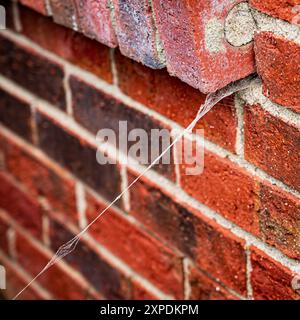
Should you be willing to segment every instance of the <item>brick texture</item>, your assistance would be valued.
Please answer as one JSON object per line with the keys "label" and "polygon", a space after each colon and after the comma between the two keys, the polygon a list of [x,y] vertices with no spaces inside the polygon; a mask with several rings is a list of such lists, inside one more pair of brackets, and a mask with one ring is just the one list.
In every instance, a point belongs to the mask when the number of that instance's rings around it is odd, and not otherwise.
{"label": "brick texture", "polygon": [[[118,256],[135,270],[146,277],[154,284],[159,287],[167,293],[173,295],[178,298],[183,298],[182,293],[183,279],[181,259],[169,249],[154,238],[150,236],[138,226],[129,222],[119,214],[112,210],[101,219],[101,223],[97,223],[91,228],[90,232],[92,236]],[[89,222],[93,221],[96,217],[106,206],[91,196],[86,199],[89,205],[87,214]],[[116,242],[112,242],[111,238],[120,239]]]}
{"label": "brick texture", "polygon": [[[82,35],[60,25],[53,23],[51,19],[38,14],[23,7],[20,14],[22,25],[22,33],[42,47],[54,53],[72,63],[76,66],[92,73],[110,83],[112,82],[112,76],[110,54],[109,48],[94,40],[89,39]],[[49,33],[53,36],[49,38]]]}
{"label": "brick texture", "polygon": [[0,208],[5,210],[17,221],[23,226],[30,231],[33,235],[37,237],[41,237],[42,231],[42,210],[36,199],[29,197],[12,178],[5,174],[1,172],[0,177],[1,184],[0,182]]}
{"label": "brick texture", "polygon": [[[154,110],[184,127],[188,126],[192,121],[200,106],[205,100],[206,96],[197,90],[185,84],[174,77],[170,77],[166,70],[152,70],[141,65],[131,60],[129,60],[118,52],[116,53],[116,63],[118,72],[119,86],[124,93]],[[233,97],[228,97],[221,102],[199,122],[195,129],[205,129],[205,137],[214,142],[231,151],[235,152],[236,134],[236,128],[237,122],[233,99]]]}
{"label": "brick texture", "polygon": [[[227,41],[228,13],[243,0],[228,1],[156,0],[24,1],[0,3],[6,5],[9,30],[0,35],[0,263],[6,267],[8,288],[3,294],[9,299],[15,296],[48,262],[56,251],[87,226],[86,236],[82,236],[75,250],[50,269],[22,294],[19,299],[120,299],[153,300],[163,298],[206,300],[277,300],[300,300],[296,272],[300,267],[299,96],[299,44],[274,33],[257,30],[251,43],[235,47]],[[191,123],[208,94],[255,71],[261,76],[262,84],[258,81],[244,92],[222,99],[194,128],[205,130],[204,171],[195,175],[188,175],[189,163],[175,164],[173,150],[170,163],[156,165],[119,197],[119,193],[139,177],[146,164],[124,163],[113,154],[115,150],[124,151],[124,141],[128,142],[128,150],[136,143],[119,129],[120,120],[127,123],[127,133],[134,129],[144,129],[149,138],[152,129],[185,128]],[[251,1],[251,5],[266,14],[284,20],[287,29],[290,23],[297,23],[290,11],[297,1]],[[95,136],[100,129],[112,129],[117,136],[122,132],[123,141],[110,145],[109,152],[115,163],[100,165],[97,160],[105,151]],[[89,225],[113,199],[118,199],[93,225]],[[134,158],[139,159],[138,151]]]}
{"label": "brick texture", "polygon": [[[227,15],[234,5],[242,1],[227,2],[220,6],[212,1],[203,2],[183,0],[170,1],[158,0],[153,0],[154,9],[158,27],[165,50],[168,70],[171,74],[176,76],[185,82],[203,92],[212,92],[235,80],[245,77],[254,71],[254,58],[251,44],[238,48],[229,45],[224,38],[224,21]],[[212,40],[209,35],[215,32]]]}
{"label": "brick texture", "polygon": [[[78,271],[102,293],[103,293],[106,298],[111,299],[125,299],[129,297],[130,291],[130,284],[128,278],[108,262],[100,257],[99,255],[88,246],[81,242],[73,254],[66,257],[66,261]],[[50,231],[51,245],[54,251],[55,251],[63,244],[72,239],[75,236],[57,222],[52,221]]]}
{"label": "brick texture", "polygon": [[89,1],[77,0],[73,0],[75,4],[78,24],[79,29],[86,35],[91,38],[93,38],[111,47],[116,47],[117,41],[111,18],[111,11],[109,7],[109,0],[96,0]]}
{"label": "brick texture", "polygon": [[[113,129],[118,140],[120,134],[119,129],[119,125],[120,121],[125,121],[127,124],[127,128],[128,132],[137,128],[144,129],[150,138],[151,136],[151,130],[156,129],[161,130],[169,128],[161,123],[161,122],[128,106],[109,95],[87,84],[79,79],[72,77],[70,83],[73,99],[74,118],[78,119],[76,120],[95,134],[102,129]],[[168,178],[175,181],[175,169],[172,163],[167,165],[160,163],[156,165],[156,170],[163,174]],[[133,145],[133,143],[128,142],[128,151]],[[152,162],[149,154],[149,159],[144,159],[149,164]],[[150,140],[147,149],[151,150]]]}
{"label": "brick texture", "polygon": [[0,122],[7,127],[26,139],[26,140],[32,141],[31,113],[30,106],[25,100],[19,99],[0,89]]}
{"label": "brick texture", "polygon": [[257,9],[265,13],[274,17],[278,18],[292,22],[296,24],[300,24],[300,19],[298,18],[299,10],[296,6],[300,4],[298,0],[267,0],[263,1],[255,0],[250,0],[250,4]]}
{"label": "brick texture", "polygon": [[203,203],[220,213],[246,230],[256,234],[258,233],[258,228],[257,210],[259,207],[258,198],[259,182],[243,169],[228,160],[215,155],[207,151],[205,155],[204,170],[202,174],[198,176],[192,176],[185,175],[186,164],[183,164],[181,170],[182,170],[181,181],[183,189],[189,194]]}
{"label": "brick texture", "polygon": [[[194,213],[174,201],[174,197],[170,198],[152,185],[138,183],[138,186],[130,193],[131,205],[131,213],[144,223],[148,228],[173,246],[177,248],[193,258],[200,267],[218,278],[224,283],[242,293],[245,293],[245,256],[243,248],[243,243],[229,232],[218,226],[205,218],[198,212]],[[237,267],[233,269],[232,266]]]}
{"label": "brick texture", "polygon": [[157,69],[164,67],[164,64],[160,56],[161,52],[158,51],[157,42],[158,41],[151,8],[150,2],[146,0],[130,0],[126,1],[122,0],[113,0],[115,9],[116,21],[117,35],[120,49],[123,54],[149,67]]}
{"label": "brick texture", "polygon": [[[1,261],[1,257],[0,259],[0,263],[5,266],[6,270],[7,289],[5,291],[5,299],[13,299],[27,284],[28,280],[24,278],[23,272],[19,270],[10,265],[6,265],[4,261]],[[34,288],[30,287],[26,291],[22,297],[22,300],[40,300],[43,298]]]}
{"label": "brick texture", "polygon": [[42,162],[27,151],[26,151],[13,142],[6,138],[0,136],[0,145],[5,157],[6,169],[14,178],[24,185],[33,197],[41,197],[45,198],[52,208],[61,212],[73,220],[77,221],[77,213],[75,193],[75,182],[62,170],[56,167],[50,166],[49,162]]}
{"label": "brick texture", "polygon": [[192,300],[237,300],[237,298],[228,292],[217,283],[212,280],[206,275],[195,267],[192,267],[189,271],[189,281],[191,290],[189,298]]}
{"label": "brick texture", "polygon": [[277,247],[290,257],[298,259],[300,258],[299,242],[299,223],[300,203],[298,198],[283,191],[279,188],[268,184],[261,186],[260,191],[261,204],[260,219],[260,223],[261,237],[267,242]]}
{"label": "brick texture", "polygon": [[103,194],[110,200],[113,200],[118,194],[120,190],[120,175],[117,166],[111,164],[103,165],[99,165],[96,160],[96,149],[88,145],[85,141],[81,140],[73,134],[66,131],[58,126],[43,114],[39,113],[37,116],[37,122],[39,137],[39,145],[51,158],[55,159],[58,163],[72,172],[76,176],[83,180],[87,184]]}
{"label": "brick texture", "polygon": [[[74,281],[71,276],[67,272],[62,269],[60,265],[57,265],[50,269],[42,275],[39,281],[47,290],[53,294],[56,299],[78,300],[82,300],[88,297],[88,288],[85,288]],[[50,259],[49,255],[47,255],[38,248],[31,243],[28,239],[20,234],[17,234],[16,239],[16,249],[18,256],[18,261],[27,272],[33,276],[37,274],[43,269]]]}
{"label": "brick texture", "polygon": [[7,38],[0,36],[0,63],[1,73],[4,75],[38,96],[52,103],[61,109],[65,109],[65,100],[63,82],[63,78],[64,76],[63,71],[60,65],[53,62],[44,57],[42,57],[29,48],[18,46]]}
{"label": "brick texture", "polygon": [[265,254],[256,248],[253,248],[251,257],[252,265],[253,270],[251,274],[251,283],[252,285],[254,298],[258,300],[299,300],[299,292],[298,292],[292,288],[292,280],[295,275],[285,267],[279,263],[273,260]]}
{"label": "brick texture", "polygon": [[76,9],[75,5],[74,0],[67,0],[63,1],[57,0],[50,0],[50,6],[54,21],[59,24],[63,25],[72,29],[77,29],[78,27],[76,16]]}
{"label": "brick texture", "polygon": [[245,112],[245,158],[250,161],[273,176],[289,185],[295,189],[300,191],[300,181],[298,173],[299,171],[299,127],[285,122],[267,112],[258,105],[248,106]]}
{"label": "brick texture", "polygon": [[256,35],[255,40],[255,47],[258,72],[263,79],[264,87],[264,93],[273,101],[289,108],[296,112],[300,113],[300,97],[298,89],[300,85],[300,45],[279,36],[266,32],[261,32]]}
{"label": "brick texture", "polygon": [[132,299],[135,300],[158,300],[160,299],[153,294],[149,292],[143,287],[142,287],[138,281],[134,281],[132,284]]}

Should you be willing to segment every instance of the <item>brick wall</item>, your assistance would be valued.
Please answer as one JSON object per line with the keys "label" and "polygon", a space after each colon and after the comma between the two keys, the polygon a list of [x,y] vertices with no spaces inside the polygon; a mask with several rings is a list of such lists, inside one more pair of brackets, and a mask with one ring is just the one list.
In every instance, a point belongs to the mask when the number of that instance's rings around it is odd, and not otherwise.
{"label": "brick wall", "polygon": [[[74,252],[43,275],[22,295],[23,299],[300,299],[300,291],[291,284],[300,270],[300,95],[300,29],[290,6],[298,6],[298,1],[251,1],[246,15],[246,34],[231,35],[231,25],[238,27],[235,6],[245,5],[244,1],[222,1],[222,6],[214,1],[117,1],[23,1],[19,2],[0,1],[6,7],[8,29],[0,33],[0,260],[7,270],[8,289],[4,293],[10,299],[43,268],[60,245],[68,241],[90,222],[127,186],[145,170],[141,165],[119,163],[101,166],[97,163],[95,133],[102,128],[116,128],[117,121],[126,120],[131,128],[183,129],[191,122],[208,93],[257,71],[262,80],[241,93],[224,99],[196,125],[205,130],[205,166],[202,175],[186,176],[184,165],[172,164],[155,166],[96,223],[90,228]],[[254,22],[256,33],[248,38]]]}

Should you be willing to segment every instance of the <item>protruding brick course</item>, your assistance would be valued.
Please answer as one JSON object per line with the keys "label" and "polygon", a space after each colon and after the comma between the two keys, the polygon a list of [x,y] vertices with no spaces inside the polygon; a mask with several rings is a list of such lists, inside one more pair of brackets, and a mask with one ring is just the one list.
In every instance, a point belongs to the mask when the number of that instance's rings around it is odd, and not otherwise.
{"label": "protruding brick course", "polygon": [[114,28],[113,27],[112,15],[111,8],[109,8],[111,0],[96,0],[89,1],[77,0],[73,0],[76,7],[76,11],[78,27],[85,35],[93,39],[95,39],[106,45],[110,47],[117,47],[117,41]]}
{"label": "protruding brick course", "polygon": [[118,40],[121,52],[126,56],[144,64],[145,65],[152,68],[159,69],[164,67],[163,52],[159,52],[159,39],[157,36],[155,24],[150,1],[146,0],[113,0],[115,10],[116,26]]}
{"label": "protruding brick course", "polygon": [[225,31],[224,20],[234,4],[241,2],[240,0],[220,5],[212,1],[203,2],[180,0],[173,1],[157,0],[153,0],[154,10],[158,27],[164,47],[166,55],[168,71],[190,85],[205,93],[216,91],[231,82],[244,77],[254,72],[254,60],[252,44],[249,44],[242,47],[233,47],[224,39]]}

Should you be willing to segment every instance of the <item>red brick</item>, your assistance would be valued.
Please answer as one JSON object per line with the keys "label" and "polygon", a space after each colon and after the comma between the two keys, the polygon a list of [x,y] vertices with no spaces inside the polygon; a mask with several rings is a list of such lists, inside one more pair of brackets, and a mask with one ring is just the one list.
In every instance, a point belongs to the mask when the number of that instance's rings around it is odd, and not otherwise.
{"label": "red brick", "polygon": [[[44,274],[39,277],[38,282],[53,295],[56,299],[77,300],[86,300],[88,288],[80,285],[69,275],[67,271],[61,268],[60,265],[55,265],[49,269]],[[18,233],[17,232],[16,243],[16,248],[18,259],[18,261],[23,268],[33,276],[36,276],[47,264],[51,258],[34,245],[25,237]]]}
{"label": "red brick", "polygon": [[0,220],[0,250],[6,253],[8,253],[8,241],[7,234],[9,227],[7,223],[1,219]]}
{"label": "red brick", "polygon": [[46,5],[45,0],[20,0],[20,1],[22,4],[27,6],[35,10],[36,11],[45,15],[48,15]]}
{"label": "red brick", "polygon": [[197,265],[230,288],[243,295],[246,295],[246,255],[244,249],[245,242],[232,234],[231,232],[224,229],[214,222],[208,220],[203,217],[203,222],[201,221],[196,225],[197,241],[197,246],[195,249],[196,258],[195,259]]}
{"label": "red brick", "polygon": [[30,231],[33,235],[37,237],[41,237],[42,229],[42,211],[39,205],[36,200],[31,198],[25,193],[21,189],[9,176],[1,173],[0,176],[0,207],[6,210],[10,215],[13,218],[24,227]]}
{"label": "red brick", "polygon": [[[151,183],[144,179],[135,185],[130,194],[131,206],[130,213],[142,222],[147,228],[172,246],[178,249],[192,258],[201,269],[204,270],[231,288],[242,294],[246,292],[246,260],[244,250],[244,243],[239,239],[210,220],[206,218],[199,212],[178,203],[173,195],[167,194]],[[133,181],[133,176],[129,176],[129,181]]]}
{"label": "red brick", "polygon": [[300,147],[299,142],[300,132],[300,128],[295,125],[290,124],[270,114],[258,105],[253,105],[245,107],[245,155],[246,159],[283,182],[299,191],[300,189],[300,177],[298,173],[300,172]]}
{"label": "red brick", "polygon": [[296,24],[300,24],[300,19],[296,17],[298,13],[299,15],[299,8],[297,11],[297,5],[300,5],[300,4],[299,0],[263,0],[265,1],[257,0],[250,0],[250,4],[257,9],[265,13],[274,17],[292,22]]}
{"label": "red brick", "polygon": [[47,59],[48,58],[43,57],[30,48],[16,45],[15,43],[6,38],[1,36],[0,39],[0,67],[2,75],[14,81],[21,86],[53,104],[61,109],[65,109],[65,98],[63,82],[64,75],[63,70],[61,65]]}
{"label": "red brick", "polygon": [[270,184],[262,184],[260,188],[261,209],[259,214],[261,237],[264,241],[280,249],[283,253],[292,258],[300,259],[300,242],[299,227],[300,205],[300,199]]}
{"label": "red brick", "polygon": [[108,199],[113,200],[120,192],[120,179],[119,166],[112,164],[101,165],[97,163],[96,156],[96,149],[84,140],[80,139],[74,132],[70,132],[65,129],[60,127],[51,119],[41,113],[37,113],[37,122],[39,138],[39,147],[46,152],[46,154],[87,184]]}
{"label": "red brick", "polygon": [[[90,232],[92,236],[119,257],[131,267],[146,278],[156,286],[167,293],[175,296],[178,298],[183,298],[183,294],[182,290],[183,284],[183,276],[182,272],[181,259],[161,243],[146,233],[139,227],[131,223],[119,214],[112,210],[102,217],[100,221],[91,227]],[[96,217],[106,206],[98,201],[90,195],[87,197],[88,209],[87,214],[89,222],[93,221]],[[118,239],[116,242],[111,239]]]}
{"label": "red brick", "polygon": [[13,96],[6,92],[0,89],[0,122],[10,129],[14,131],[21,136],[27,140],[32,141],[31,115],[30,104],[24,100],[17,97]]}
{"label": "red brick", "polygon": [[82,35],[69,29],[52,22],[51,18],[44,17],[24,7],[20,11],[20,15],[22,23],[22,33],[39,45],[65,59],[75,65],[92,73],[110,83],[112,83],[112,76],[110,54],[110,49],[94,40],[89,39]]}
{"label": "red brick", "polygon": [[145,288],[136,280],[132,280],[132,294],[131,299],[134,300],[158,300],[160,299],[151,293]]}
{"label": "red brick", "polygon": [[77,213],[75,191],[75,182],[61,170],[51,167],[49,164],[43,163],[27,152],[23,150],[11,141],[0,136],[0,145],[5,155],[6,165],[6,170],[16,178],[21,183],[26,187],[32,197],[44,197],[50,204],[51,208],[60,211],[65,214],[66,217],[77,221]]}
{"label": "red brick", "polygon": [[[65,260],[75,269],[79,272],[102,294],[108,299],[128,299],[130,296],[130,282],[127,276],[120,271],[115,265],[95,252],[93,248],[82,241],[80,241],[77,246],[75,251],[71,254],[65,257]],[[75,235],[71,233],[62,225],[56,221],[52,220],[50,230],[51,247],[55,251],[63,244],[74,238]]]}
{"label": "red brick", "polygon": [[160,57],[156,43],[156,31],[150,2],[147,0],[113,0],[115,10],[117,35],[120,49],[122,53],[126,56],[144,64],[149,67],[157,69],[164,67],[164,63]]}
{"label": "red brick", "polygon": [[259,208],[259,180],[251,175],[244,169],[233,163],[226,158],[222,158],[206,150],[204,160],[204,169],[202,174],[198,175],[186,175],[186,164],[181,165],[181,184],[183,189],[189,194],[198,200],[240,226],[244,229],[257,235],[259,231],[258,219],[257,212]]}
{"label": "red brick", "polygon": [[258,72],[263,81],[265,95],[275,102],[291,109],[296,112],[300,113],[300,94],[299,90],[300,84],[300,45],[281,37],[268,32],[261,32],[256,34],[255,39],[255,44],[256,60]]}
{"label": "red brick", "polygon": [[117,47],[117,41],[113,26],[111,19],[111,14],[110,10],[108,6],[109,5],[108,0],[92,0],[90,1],[74,0],[76,7],[78,25],[80,30],[86,35],[91,38],[93,38],[110,47]]}
{"label": "red brick", "polygon": [[[125,104],[106,93],[83,81],[76,77],[71,77],[70,82],[71,92],[72,90],[74,116],[77,121],[96,135],[100,129],[112,129],[116,135],[118,141],[119,136],[119,125],[120,121],[126,121],[127,125],[127,132],[138,128],[146,130],[147,137],[151,137],[151,130],[156,129],[161,130],[170,128],[153,117],[143,113]],[[171,180],[175,181],[175,168],[172,156],[170,156],[171,164],[166,164],[160,163],[154,166],[155,170],[164,175]],[[149,159],[142,159],[149,164],[151,163],[151,152],[149,152]],[[132,142],[128,141],[128,152],[136,140]],[[151,151],[151,142],[149,138],[148,145],[148,150]],[[160,143],[160,151],[163,147]]]}
{"label": "red brick", "polygon": [[189,298],[191,300],[237,300],[237,298],[231,294],[219,284],[211,279],[201,271],[194,267],[190,268],[189,273],[190,295]]}
{"label": "red brick", "polygon": [[57,0],[50,0],[50,5],[53,18],[55,22],[70,28],[72,29],[76,29],[77,25],[76,13],[76,9],[75,5],[74,0],[63,0],[65,1]]}
{"label": "red brick", "polygon": [[163,42],[167,60],[167,66],[170,73],[178,77],[185,82],[205,93],[211,92],[223,87],[231,82],[244,77],[254,72],[253,44],[249,44],[241,47],[233,47],[224,39],[220,40],[222,47],[216,52],[210,51],[206,44],[205,35],[207,33],[208,23],[217,19],[223,25],[226,17],[235,4],[240,3],[241,0],[227,2],[222,5],[214,1],[208,1],[204,2],[200,1],[180,0],[171,1],[161,0],[153,0],[154,9],[160,35]]}
{"label": "red brick", "polygon": [[[204,101],[206,96],[199,91],[187,85],[176,78],[169,75],[166,70],[152,70],[125,57],[118,52],[115,57],[118,72],[119,86],[125,94],[142,103],[169,119],[173,120],[183,127],[187,127],[192,121],[197,113],[200,106]],[[206,138],[233,152],[235,151],[237,120],[234,105],[233,97],[229,97],[222,101],[201,120],[195,129],[204,129]]]}
{"label": "red brick", "polygon": [[293,289],[292,285],[292,281],[295,275],[287,268],[280,263],[274,260],[261,251],[254,247],[252,249],[251,260],[252,266],[251,281],[253,292],[254,299],[261,300],[299,300],[300,296],[300,292]]}
{"label": "red brick", "polygon": [[[27,284],[27,282],[24,278],[22,272],[18,269],[4,263],[0,258],[0,263],[5,266],[6,272],[6,281],[7,281],[6,285],[7,289],[3,292],[6,299],[10,300],[14,298]],[[44,298],[39,294],[39,293],[35,291],[33,287],[31,286],[17,299],[20,300],[40,300]]]}
{"label": "red brick", "polygon": [[[177,248],[186,255],[193,257],[194,252],[197,242],[197,238],[194,223],[195,218],[192,212],[191,212],[176,201],[174,201],[172,195],[166,193],[159,189],[158,186],[143,178],[138,181],[130,191],[130,214],[137,218],[148,229],[164,240],[173,247]],[[131,171],[128,176],[128,182],[131,183],[137,176]]]}

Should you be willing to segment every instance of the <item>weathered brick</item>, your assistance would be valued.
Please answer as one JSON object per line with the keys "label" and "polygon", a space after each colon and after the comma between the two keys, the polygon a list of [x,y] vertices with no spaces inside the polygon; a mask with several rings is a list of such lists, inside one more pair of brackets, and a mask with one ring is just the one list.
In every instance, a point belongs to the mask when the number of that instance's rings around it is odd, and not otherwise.
{"label": "weathered brick", "polygon": [[6,253],[8,253],[8,241],[7,234],[9,227],[7,223],[1,219],[0,220],[0,250]]}
{"label": "weathered brick", "polygon": [[[173,295],[178,298],[183,298],[183,278],[181,260],[177,255],[157,240],[150,236],[139,227],[131,223],[114,211],[112,210],[102,217],[100,221],[92,226],[90,230],[91,235],[97,240],[104,245],[136,271],[145,277],[156,286],[168,294]],[[88,222],[93,221],[96,217],[106,206],[89,194],[87,198],[88,207],[87,214]],[[118,241],[112,241],[112,239],[118,239]]]}
{"label": "weathered brick", "polygon": [[37,117],[37,122],[39,138],[39,145],[47,154],[61,165],[69,170],[80,179],[110,200],[112,200],[120,193],[120,176],[118,166],[111,164],[99,165],[96,160],[96,150],[87,143],[79,138],[73,133],[71,133],[60,127],[44,115],[38,112]]}
{"label": "weathered brick", "polygon": [[2,172],[0,175],[0,207],[7,211],[10,215],[14,219],[25,228],[29,230],[33,235],[37,237],[41,237],[42,229],[42,212],[41,208],[35,199],[30,198],[27,194],[22,191],[22,190],[12,178]]}
{"label": "weathered brick", "polygon": [[112,22],[111,17],[111,10],[109,7],[109,0],[94,0],[88,1],[78,0],[74,0],[76,7],[77,19],[79,28],[87,37],[93,38],[110,47],[117,47],[117,41]]}
{"label": "weathered brick", "polygon": [[[156,129],[161,130],[169,128],[161,123],[161,122],[135,109],[128,106],[111,96],[82,81],[75,77],[71,77],[70,82],[73,100],[74,118],[85,127],[96,134],[102,129],[112,129],[116,135],[117,139],[119,138],[119,125],[120,121],[126,121],[127,125],[127,132],[136,129],[142,129],[146,131],[148,139],[148,144],[149,158],[144,160],[150,164],[151,158],[151,145],[149,137],[151,137],[151,130]],[[166,164],[160,163],[154,167],[156,170],[164,175],[171,180],[175,180],[175,169],[172,156],[171,158],[171,164]],[[128,151],[134,145],[137,141],[132,142],[128,141]],[[160,149],[162,149],[162,145],[160,145]]]}
{"label": "weathered brick", "polygon": [[299,230],[300,222],[299,218],[300,216],[300,199],[282,190],[277,187],[267,183],[261,185],[260,190],[261,209],[259,214],[261,238],[266,242],[276,247],[292,258],[300,259],[300,228]]}
{"label": "weathered brick", "polygon": [[[60,264],[56,264],[49,269],[42,275],[38,279],[39,283],[53,295],[56,299],[73,300],[85,300],[88,294],[88,288],[82,286],[78,283],[69,275],[67,271],[61,268]],[[47,254],[37,247],[29,240],[24,236],[17,232],[16,239],[16,250],[18,258],[18,262],[27,272],[33,276],[37,275],[47,264],[51,258]]]}
{"label": "weathered brick", "polygon": [[159,0],[153,0],[154,10],[159,31],[164,47],[166,55],[168,69],[171,74],[178,77],[185,82],[205,93],[213,92],[217,89],[221,88],[231,82],[244,77],[254,72],[254,63],[253,46],[251,43],[240,47],[235,47],[229,44],[225,39],[224,25],[226,17],[234,5],[240,3],[241,0],[232,1],[220,4],[214,1],[200,1],[178,0],[173,1]]}
{"label": "weathered brick", "polygon": [[[118,270],[97,254],[88,246],[81,241],[73,253],[65,257],[65,260],[73,267],[77,270],[101,293],[108,299],[128,299],[130,292],[130,284],[128,279]],[[51,221],[50,236],[52,249],[56,251],[61,245],[72,239],[75,236],[72,234],[61,225],[54,221]]]}
{"label": "weathered brick", "polygon": [[253,105],[245,107],[245,155],[246,159],[278,179],[289,185],[297,190],[300,190],[300,177],[298,173],[300,170],[300,147],[299,142],[300,132],[300,128],[295,125],[287,123],[264,110],[260,105]]}
{"label": "weathered brick", "polygon": [[63,0],[65,1],[57,0],[50,0],[50,5],[53,18],[55,22],[70,28],[73,29],[77,29],[78,27],[76,16],[76,9],[75,5],[74,0]]}
{"label": "weathered brick", "polygon": [[77,221],[77,214],[75,191],[75,183],[63,170],[53,166],[48,163],[43,163],[28,152],[22,149],[10,140],[0,136],[0,146],[5,156],[6,170],[16,178],[21,183],[27,188],[31,196],[36,197],[42,197],[46,199],[50,205],[52,209],[60,211],[66,215],[66,217]]}
{"label": "weathered brick", "polygon": [[261,300],[299,300],[300,296],[300,292],[293,289],[292,285],[292,281],[295,275],[287,268],[280,263],[274,260],[261,251],[254,247],[253,246],[251,256],[252,269],[251,276],[251,281],[253,292],[254,299]]}
{"label": "weathered brick", "polygon": [[58,55],[75,65],[92,73],[110,83],[112,83],[112,75],[110,55],[110,51],[107,47],[76,32],[52,22],[52,20],[23,7],[20,13],[22,24],[22,33],[29,38],[44,48]]}
{"label": "weathered brick", "polygon": [[300,11],[298,5],[299,7],[300,3],[299,0],[263,0],[265,1],[257,0],[250,0],[250,4],[257,9],[269,15],[272,15],[273,17],[285,20],[292,22],[296,24],[300,24],[299,11]]}
{"label": "weathered brick", "polygon": [[48,15],[47,8],[46,9],[46,4],[45,0],[20,0],[20,1],[22,4],[27,6],[35,10],[36,11],[45,15]]}
{"label": "weathered brick", "polygon": [[259,203],[259,179],[255,178],[244,169],[233,163],[226,158],[222,158],[206,150],[204,158],[204,169],[202,174],[198,175],[186,175],[186,164],[181,165],[181,183],[182,187],[185,191],[196,199],[213,209],[240,226],[244,229],[257,235],[259,231],[258,217]]}
{"label": "weathered brick", "polygon": [[159,56],[163,53],[158,50],[157,43],[157,37],[151,5],[148,0],[113,0],[115,10],[116,22],[117,36],[121,52],[126,56],[140,62],[149,67],[157,69],[164,67],[164,60]]}
{"label": "weathered brick", "polygon": [[0,122],[10,129],[14,131],[19,135],[30,141],[32,140],[31,119],[31,115],[30,104],[24,100],[10,94],[0,89]]}
{"label": "weathered brick", "polygon": [[194,300],[237,300],[237,298],[228,292],[219,284],[211,279],[205,274],[194,266],[189,270],[189,274],[190,294],[189,299]]}
{"label": "weathered brick", "polygon": [[262,77],[263,83],[264,94],[273,101],[289,108],[296,112],[300,113],[300,94],[299,90],[300,84],[300,45],[294,42],[279,36],[273,34],[269,32],[261,32],[256,34],[255,39],[256,62],[259,75]]}
{"label": "weathered brick", "polygon": [[[169,75],[166,70],[153,70],[125,57],[117,51],[115,60],[118,71],[119,87],[125,94],[142,103],[169,119],[173,120],[182,126],[187,127],[192,121],[197,113],[200,106],[205,100],[206,96],[199,91],[189,86],[178,79]],[[237,119],[234,104],[233,97],[228,97],[221,102],[204,117],[194,129],[204,129],[206,138],[233,152],[235,152]]]}
{"label": "weathered brick", "polygon": [[28,90],[36,94],[40,97],[52,103],[61,109],[65,109],[65,97],[63,83],[64,74],[61,66],[39,55],[32,49],[17,45],[8,39],[1,36],[0,39],[0,68],[3,75],[14,81]]}
{"label": "weathered brick", "polygon": [[[173,195],[168,195],[153,184],[145,180],[137,183],[130,193],[131,206],[130,213],[142,222],[150,231],[155,233],[171,245],[191,257],[201,269],[206,271],[233,289],[244,295],[246,288],[246,259],[243,247],[243,242],[232,234],[206,218],[199,212],[183,206],[177,202]],[[130,175],[129,182],[133,180],[134,176]]]}

